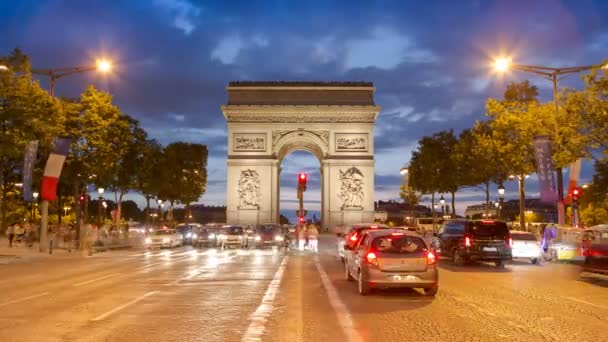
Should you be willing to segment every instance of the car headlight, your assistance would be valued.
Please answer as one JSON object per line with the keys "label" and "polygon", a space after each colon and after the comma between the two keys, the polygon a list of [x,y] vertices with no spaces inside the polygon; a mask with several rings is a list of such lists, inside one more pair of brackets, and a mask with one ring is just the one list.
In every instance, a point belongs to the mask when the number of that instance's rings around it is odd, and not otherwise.
{"label": "car headlight", "polygon": [[168,238],[163,238],[162,242],[165,243],[169,243],[170,241],[170,239]]}
{"label": "car headlight", "polygon": [[276,236],[275,237],[275,241],[279,241],[279,242],[284,240],[284,238],[282,236],[278,235]]}
{"label": "car headlight", "polygon": [[151,244],[152,243],[152,239],[150,237],[146,237],[144,241],[146,245],[147,244]]}
{"label": "car headlight", "polygon": [[186,235],[186,238],[191,238],[192,237],[192,233],[190,232],[189,231]]}
{"label": "car headlight", "polygon": [[197,239],[198,237],[196,233],[193,233],[192,235],[192,239]]}
{"label": "car headlight", "polygon": [[258,235],[255,236],[255,241],[261,241],[261,237]]}
{"label": "car headlight", "polygon": [[208,235],[208,238],[211,239],[215,239],[216,238],[216,234],[211,233],[211,234]]}

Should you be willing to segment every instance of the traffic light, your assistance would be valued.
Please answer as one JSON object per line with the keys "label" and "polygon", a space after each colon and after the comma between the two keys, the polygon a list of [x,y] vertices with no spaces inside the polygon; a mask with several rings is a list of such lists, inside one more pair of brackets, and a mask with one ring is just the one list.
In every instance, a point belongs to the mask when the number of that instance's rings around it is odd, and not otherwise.
{"label": "traffic light", "polygon": [[577,187],[572,190],[572,199],[574,203],[578,203],[579,197],[581,194],[581,190]]}
{"label": "traffic light", "polygon": [[79,198],[81,204],[83,204],[85,200],[86,199],[85,194],[81,194]]}
{"label": "traffic light", "polygon": [[301,216],[299,218],[299,223],[302,224],[304,223],[304,218],[305,217]]}
{"label": "traffic light", "polygon": [[299,173],[298,176],[298,184],[305,187],[307,182],[307,174],[305,173]]}

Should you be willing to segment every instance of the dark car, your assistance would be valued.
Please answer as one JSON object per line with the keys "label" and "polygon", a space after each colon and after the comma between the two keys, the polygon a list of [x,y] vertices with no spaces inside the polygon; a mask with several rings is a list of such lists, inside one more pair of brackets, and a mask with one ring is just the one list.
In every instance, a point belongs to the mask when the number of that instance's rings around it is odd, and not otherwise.
{"label": "dark car", "polygon": [[461,266],[470,261],[487,261],[494,262],[497,267],[504,267],[504,261],[512,260],[512,242],[508,227],[504,222],[491,220],[449,220],[444,223],[439,232],[440,246],[441,255],[452,258],[454,264]]}
{"label": "dark car", "polygon": [[193,229],[192,241],[192,245],[196,247],[203,247],[201,246],[209,247],[218,246],[218,236],[221,228],[224,224],[206,224],[206,225]]}
{"label": "dark car", "polygon": [[175,227],[178,233],[182,235],[183,240],[184,244],[188,244],[192,243],[193,239],[193,235],[194,231],[192,230],[198,225],[192,224],[180,224]]}
{"label": "dark car", "polygon": [[274,246],[281,247],[284,243],[284,235],[283,230],[279,224],[270,223],[268,224],[262,224],[257,226],[253,235],[253,239],[251,242],[252,246],[259,248],[267,246]]}

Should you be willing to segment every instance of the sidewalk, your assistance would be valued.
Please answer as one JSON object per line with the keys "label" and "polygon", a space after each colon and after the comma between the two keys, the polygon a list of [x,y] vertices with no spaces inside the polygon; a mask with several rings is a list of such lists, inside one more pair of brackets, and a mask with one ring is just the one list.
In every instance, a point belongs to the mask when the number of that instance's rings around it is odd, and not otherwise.
{"label": "sidewalk", "polygon": [[13,247],[11,248],[6,237],[2,236],[0,239],[0,265],[18,262],[27,262],[35,260],[54,258],[70,258],[83,256],[77,251],[73,250],[70,252],[64,249],[54,249],[52,255],[47,252],[43,253],[39,252],[39,248],[38,243],[34,243],[31,248],[26,246],[24,242],[20,243],[13,243]]}

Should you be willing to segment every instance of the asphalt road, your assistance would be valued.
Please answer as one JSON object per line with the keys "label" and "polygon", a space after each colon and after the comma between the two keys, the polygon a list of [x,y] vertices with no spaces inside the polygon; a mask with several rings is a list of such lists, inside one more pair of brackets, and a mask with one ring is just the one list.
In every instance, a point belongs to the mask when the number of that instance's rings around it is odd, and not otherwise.
{"label": "asphalt road", "polygon": [[0,341],[348,341],[608,341],[608,279],[581,277],[576,266],[565,264],[532,265],[524,263],[512,263],[502,270],[483,264],[456,269],[447,262],[440,261],[440,289],[436,298],[430,299],[415,291],[376,292],[363,298],[357,294],[355,284],[344,280],[342,265],[333,254],[332,238],[326,237],[319,254],[267,250],[259,251],[192,249],[188,247],[170,250],[108,252],[85,258],[77,257],[0,265]]}

